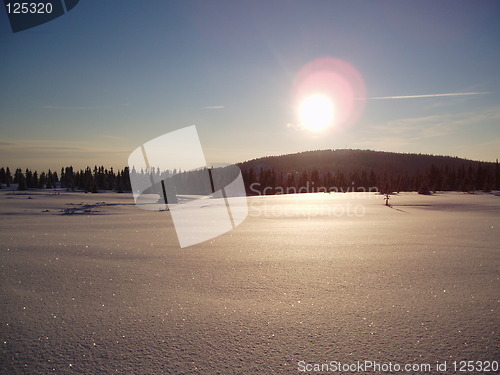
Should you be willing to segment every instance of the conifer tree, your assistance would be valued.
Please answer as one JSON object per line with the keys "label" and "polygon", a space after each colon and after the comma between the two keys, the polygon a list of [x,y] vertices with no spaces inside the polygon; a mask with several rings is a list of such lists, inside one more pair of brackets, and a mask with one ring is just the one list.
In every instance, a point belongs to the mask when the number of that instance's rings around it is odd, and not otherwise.
{"label": "conifer tree", "polygon": [[42,189],[46,187],[47,180],[45,172],[42,172],[40,175],[38,185],[38,187]]}
{"label": "conifer tree", "polygon": [[287,177],[286,188],[295,188],[297,187],[296,185],[295,174],[294,172],[290,172]]}
{"label": "conifer tree", "polygon": [[32,184],[33,186],[31,187],[37,188],[39,187],[38,174],[39,173],[35,170],[33,173],[32,178]]}
{"label": "conifer tree", "polygon": [[122,176],[120,172],[118,172],[116,179],[116,191],[119,193],[123,193],[123,189]]}
{"label": "conifer tree", "polygon": [[[307,170],[303,170],[300,175],[298,183],[298,187],[299,191],[303,192],[309,192],[308,189],[309,189],[308,182],[308,177]],[[307,191],[305,190],[303,190],[307,188]]]}
{"label": "conifer tree", "polygon": [[[12,179],[11,173],[9,167],[7,167],[6,170],[6,184],[9,188],[10,185],[11,187]],[[498,162],[497,163],[498,165]]]}
{"label": "conifer tree", "polygon": [[66,187],[64,183],[65,180],[64,167],[61,168],[60,178],[61,186],[62,188]]}
{"label": "conifer tree", "polygon": [[27,168],[26,167],[25,176],[25,181],[27,188],[31,188],[33,187],[32,182],[32,171]]}
{"label": "conifer tree", "polygon": [[18,189],[16,190],[23,191],[27,190],[26,178],[19,168],[19,172],[17,175],[18,185]]}

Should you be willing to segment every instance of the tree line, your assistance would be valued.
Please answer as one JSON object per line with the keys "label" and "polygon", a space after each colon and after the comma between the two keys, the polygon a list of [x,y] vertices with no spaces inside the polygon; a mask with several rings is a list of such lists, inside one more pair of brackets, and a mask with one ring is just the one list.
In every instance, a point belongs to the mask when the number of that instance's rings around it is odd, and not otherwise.
{"label": "tree line", "polygon": [[96,193],[100,190],[112,190],[117,192],[132,191],[129,175],[129,168],[127,167],[116,172],[111,168],[106,170],[103,166],[99,167],[96,166],[92,169],[89,167],[75,171],[71,165],[70,167],[61,168],[60,174],[51,171],[38,173],[36,170],[32,171],[28,168],[24,171],[18,168],[12,173],[9,167],[5,168],[0,168],[0,188],[4,185],[8,187],[13,184],[17,184],[17,190],[21,191],[31,189],[52,189],[57,187],[66,189],[69,191],[81,190],[82,191]]}
{"label": "tree line", "polygon": [[500,189],[500,170],[499,163],[483,162],[448,156],[423,154],[385,152],[381,151],[350,149],[329,149],[308,151],[291,154],[263,157],[237,164],[242,170],[246,190],[248,195],[275,194],[301,192],[336,191],[340,192],[355,191],[378,191],[384,194],[403,191],[415,191],[425,194],[435,191],[474,191],[481,190],[488,191]]}
{"label": "tree line", "polygon": [[[499,163],[482,162],[444,156],[392,153],[367,150],[318,150],[286,155],[261,158],[237,164],[241,169],[247,195],[267,195],[293,193],[377,191],[384,194],[405,191],[416,191],[422,194],[428,194],[434,191],[463,191],[463,192],[500,190],[500,168]],[[130,177],[141,179],[154,177],[153,181],[166,180],[170,181],[165,186],[183,194],[200,194],[206,190],[206,171],[161,171],[157,169],[147,171],[125,168],[117,171],[96,166],[78,170],[71,167],[61,168],[60,173],[49,171],[40,173],[27,169],[23,171],[18,167],[13,174],[9,168],[0,168],[0,188],[5,185],[17,184],[17,190],[64,188],[70,191],[76,190],[95,193],[105,190],[121,192],[132,190]],[[231,181],[219,181],[216,185],[225,185]]]}
{"label": "tree line", "polygon": [[397,173],[388,169],[378,174],[374,169],[365,170],[354,169],[320,170],[316,168],[285,171],[261,167],[257,170],[252,166],[242,170],[247,195],[268,195],[288,193],[335,192],[358,192],[375,191],[385,194],[396,192],[410,192],[415,191],[421,194],[429,194],[436,191],[455,191],[470,192],[480,190],[487,192],[494,190],[500,190],[500,167],[498,161],[494,164],[490,163],[461,164],[457,166],[444,165],[439,167],[433,164],[421,171]]}

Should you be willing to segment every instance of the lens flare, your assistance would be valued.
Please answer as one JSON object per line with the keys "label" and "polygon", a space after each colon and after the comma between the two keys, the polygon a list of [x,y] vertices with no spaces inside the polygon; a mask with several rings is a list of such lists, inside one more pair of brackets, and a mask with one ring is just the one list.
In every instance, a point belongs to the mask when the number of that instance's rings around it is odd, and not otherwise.
{"label": "lens flare", "polygon": [[359,71],[346,61],[330,57],[325,57],[313,61],[305,65],[296,75],[292,91],[292,104],[295,109],[301,127],[312,130],[331,128],[340,129],[352,125],[360,116],[364,107],[366,94],[364,81]]}

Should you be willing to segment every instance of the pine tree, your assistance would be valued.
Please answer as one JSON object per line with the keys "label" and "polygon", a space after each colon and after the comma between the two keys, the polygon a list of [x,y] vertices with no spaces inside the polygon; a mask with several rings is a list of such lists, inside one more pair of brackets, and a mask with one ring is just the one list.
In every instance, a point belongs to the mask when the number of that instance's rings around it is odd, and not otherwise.
{"label": "pine tree", "polygon": [[339,170],[336,177],[336,186],[338,189],[338,191],[346,191],[346,184],[343,172]]}
{"label": "pine tree", "polygon": [[46,184],[45,188],[48,189],[52,189],[53,187],[51,180],[51,178],[50,169],[46,177]]}
{"label": "pine tree", "polygon": [[56,171],[55,170],[52,174],[52,183],[55,189],[57,182],[58,184],[59,180],[58,175]]}
{"label": "pine tree", "polygon": [[0,183],[4,183],[6,184],[7,182],[6,173],[4,168],[2,168],[4,167],[0,168]]}
{"label": "pine tree", "polygon": [[[9,167],[7,167],[6,170],[6,184],[9,188],[10,187],[12,182],[12,178],[11,173]],[[497,163],[498,165],[498,160]]]}
{"label": "pine tree", "polygon": [[32,184],[34,188],[38,188],[39,186],[38,176],[38,172],[35,170],[33,173],[32,180]]}
{"label": "pine tree", "polygon": [[125,167],[122,172],[122,182],[124,186],[124,190],[127,191],[132,191],[132,189],[130,179],[129,167]]}
{"label": "pine tree", "polygon": [[288,173],[286,185],[287,191],[290,187],[290,189],[295,189],[296,187],[295,173],[293,172],[289,172],[291,173]]}
{"label": "pine tree", "polygon": [[123,193],[123,188],[122,177],[123,177],[120,172],[118,172],[116,180],[117,185],[116,186],[116,191],[119,193]]}
{"label": "pine tree", "polygon": [[27,188],[26,179],[24,175],[19,168],[19,172],[21,172],[17,175],[18,185],[18,189],[16,190],[23,191],[27,190]]}
{"label": "pine tree", "polygon": [[266,188],[268,184],[267,180],[267,176],[263,168],[261,168],[259,174],[258,180],[259,186],[261,193]]}
{"label": "pine tree", "polygon": [[270,193],[274,195],[276,193],[277,183],[277,178],[274,167],[270,172],[269,182],[271,189],[272,192]]}
{"label": "pine tree", "polygon": [[494,187],[494,179],[495,179],[493,167],[489,168],[488,169],[485,165],[484,178],[484,179],[482,187],[483,192],[491,192]]}
{"label": "pine tree", "polygon": [[68,190],[70,190],[74,191],[76,187],[75,174],[72,166],[65,168],[64,177],[65,178],[61,177],[62,182],[63,186],[64,187]]}
{"label": "pine tree", "polygon": [[381,192],[383,194],[389,194],[392,192],[391,189],[390,181],[387,174],[387,171],[384,171],[383,180],[380,193]]}
{"label": "pine tree", "polygon": [[309,179],[307,171],[308,170],[303,170],[300,175],[298,182],[298,191],[302,193],[302,192],[306,192],[309,193],[309,183],[308,185]]}
{"label": "pine tree", "polygon": [[47,179],[45,172],[42,172],[40,175],[38,185],[38,187],[42,189],[46,187]]}
{"label": "pine tree", "polygon": [[89,192],[92,190],[93,186],[93,178],[91,169],[87,166],[84,173],[83,174],[82,185],[85,192]]}
{"label": "pine tree", "polygon": [[377,178],[373,169],[371,169],[368,180],[368,188],[375,188],[378,186],[377,179]]}
{"label": "pine tree", "polygon": [[13,182],[17,184],[19,183],[20,175],[22,174],[22,170],[19,168],[18,167],[15,171],[14,175]]}
{"label": "pine tree", "polygon": [[47,184],[46,188],[51,189],[49,188],[53,188],[53,184],[55,183],[53,174],[49,168],[47,175]]}
{"label": "pine tree", "polygon": [[65,184],[65,178],[64,167],[62,167],[61,170],[60,179],[61,185],[59,185],[63,188],[66,187]]}
{"label": "pine tree", "polygon": [[468,182],[469,188],[467,189],[473,191],[477,190],[476,179],[472,165],[470,163],[466,174],[466,178]]}
{"label": "pine tree", "polygon": [[246,170],[245,169],[244,178],[243,176],[246,192],[247,195],[251,195],[255,193],[252,190],[252,184],[256,183],[256,178],[255,173],[253,168],[252,167]]}
{"label": "pine tree", "polygon": [[32,171],[27,168],[26,167],[25,176],[25,181],[27,188],[31,188],[33,187],[32,180]]}

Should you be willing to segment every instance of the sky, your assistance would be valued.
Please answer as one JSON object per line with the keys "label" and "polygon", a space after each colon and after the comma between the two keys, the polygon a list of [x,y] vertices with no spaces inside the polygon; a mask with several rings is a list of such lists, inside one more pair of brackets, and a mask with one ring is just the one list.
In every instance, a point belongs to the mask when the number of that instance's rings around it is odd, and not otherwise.
{"label": "sky", "polygon": [[[326,0],[296,1],[211,1],[117,0],[95,1],[81,0],[77,6],[65,15],[35,28],[12,33],[4,7],[0,14],[0,165],[41,170],[56,170],[69,165],[79,168],[96,165],[123,168],[132,152],[146,142],[178,129],[196,125],[207,163],[235,163],[264,156],[286,154],[309,150],[346,148],[456,156],[474,160],[495,161],[500,151],[500,1],[348,1]],[[335,121],[326,129],[315,131],[303,126],[299,108],[302,101],[319,90],[331,100]]]}

